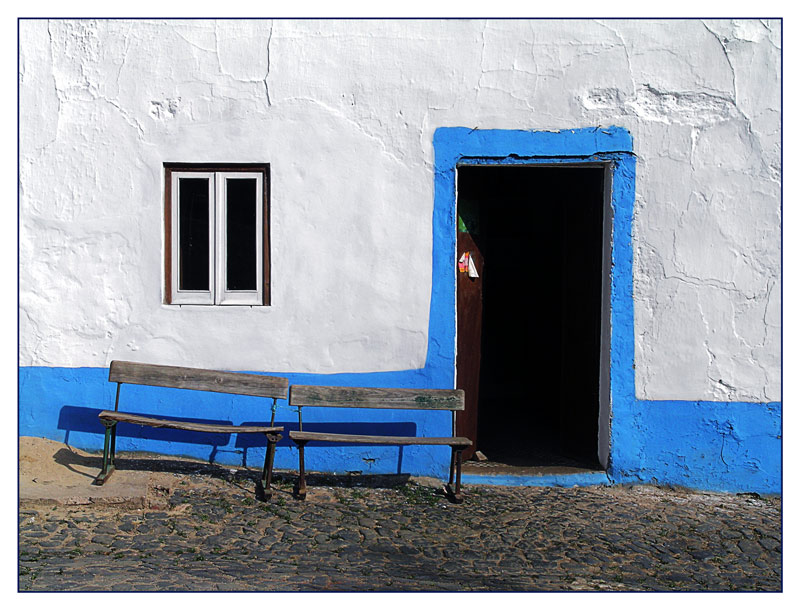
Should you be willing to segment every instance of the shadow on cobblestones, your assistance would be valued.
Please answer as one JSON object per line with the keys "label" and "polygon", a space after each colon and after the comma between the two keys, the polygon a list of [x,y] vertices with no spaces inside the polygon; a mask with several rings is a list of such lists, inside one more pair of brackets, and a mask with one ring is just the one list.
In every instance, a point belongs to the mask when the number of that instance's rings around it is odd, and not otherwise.
{"label": "shadow on cobblestones", "polygon": [[[202,481],[225,482],[244,491],[249,490],[258,500],[263,500],[263,491],[260,485],[260,472],[247,468],[236,469],[231,467],[199,462],[187,459],[172,459],[144,454],[146,457],[132,457],[133,454],[124,454],[116,457],[116,469],[121,472],[163,473],[172,476],[188,475],[194,483]],[[352,474],[338,475],[322,473],[307,473],[307,485],[312,486],[354,487],[393,488],[405,486],[412,479],[408,474],[380,475],[372,475]],[[54,462],[89,479],[93,478],[94,474],[90,477],[74,469],[74,465],[79,465],[95,473],[100,471],[102,466],[102,455],[83,455],[67,449],[60,449],[53,455]],[[274,478],[279,487],[294,481],[295,476],[284,473],[275,473]]]}
{"label": "shadow on cobblestones", "polygon": [[154,489],[149,509],[133,510],[93,506],[40,506],[19,511],[19,590],[24,591],[567,591],[571,590],[668,591],[776,591],[781,589],[780,498],[709,493],[653,487],[518,488],[470,486],[465,504],[451,505],[440,490],[391,477],[387,481],[315,476],[306,503],[291,498],[291,478],[277,476],[275,496],[268,502],[258,502],[253,472],[184,464],[170,464],[169,482]]}

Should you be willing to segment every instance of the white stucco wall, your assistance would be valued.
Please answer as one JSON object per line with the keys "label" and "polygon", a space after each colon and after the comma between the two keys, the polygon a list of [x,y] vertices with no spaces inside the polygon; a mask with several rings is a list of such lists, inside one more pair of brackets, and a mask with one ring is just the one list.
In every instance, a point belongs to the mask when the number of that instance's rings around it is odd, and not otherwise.
{"label": "white stucco wall", "polygon": [[[631,131],[638,160],[634,233],[637,396],[651,399],[780,400],[780,22],[761,21],[205,21],[40,21],[20,23],[20,361],[23,366],[105,366],[113,358],[246,370],[325,373],[414,369],[425,365],[431,284],[432,136],[438,126],[549,130],[617,124]],[[271,164],[272,306],[256,309],[163,306],[163,162],[266,162]]]}

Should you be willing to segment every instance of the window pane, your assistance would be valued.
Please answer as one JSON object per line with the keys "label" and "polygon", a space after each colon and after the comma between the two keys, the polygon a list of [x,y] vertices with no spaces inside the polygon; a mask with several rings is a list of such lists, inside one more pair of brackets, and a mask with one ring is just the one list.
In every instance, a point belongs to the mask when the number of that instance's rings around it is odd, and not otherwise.
{"label": "window pane", "polygon": [[179,278],[179,290],[209,290],[209,186],[207,178],[180,178],[179,227],[179,259],[180,263]]}
{"label": "window pane", "polygon": [[257,180],[249,179],[228,179],[226,184],[227,194],[226,243],[226,290],[257,290],[257,228],[256,224],[257,214]]}

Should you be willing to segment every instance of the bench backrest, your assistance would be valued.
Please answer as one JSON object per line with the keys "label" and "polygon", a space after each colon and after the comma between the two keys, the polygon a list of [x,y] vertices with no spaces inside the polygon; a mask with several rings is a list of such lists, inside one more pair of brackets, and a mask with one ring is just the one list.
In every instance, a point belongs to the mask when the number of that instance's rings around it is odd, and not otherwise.
{"label": "bench backrest", "polygon": [[123,361],[112,361],[109,370],[109,381],[113,382],[207,391],[232,394],[276,398],[287,398],[289,380],[285,378],[243,373],[228,372],[182,367],[138,363]]}
{"label": "bench backrest", "polygon": [[366,388],[293,385],[290,391],[289,406],[320,407],[406,409],[425,409],[459,411],[464,410],[464,390],[451,390]]}

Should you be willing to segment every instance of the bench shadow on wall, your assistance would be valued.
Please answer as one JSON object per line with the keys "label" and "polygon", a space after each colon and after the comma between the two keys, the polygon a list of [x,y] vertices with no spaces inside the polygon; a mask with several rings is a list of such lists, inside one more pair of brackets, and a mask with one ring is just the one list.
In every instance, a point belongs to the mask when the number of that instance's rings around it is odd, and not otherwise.
{"label": "bench shadow on wall", "polygon": [[[262,468],[267,442],[264,434],[237,434],[232,450],[229,446],[231,434],[208,433],[140,426],[123,422],[117,425],[117,437],[153,441],[183,443],[211,447],[208,463],[213,466],[220,454],[233,453],[241,456],[242,467]],[[416,422],[305,422],[304,431],[363,435],[416,436]],[[60,411],[57,428],[65,432],[64,444],[70,445],[70,432],[97,434],[101,446],[105,429],[98,416],[102,409],[70,405],[64,405]],[[284,427],[283,437],[277,447],[295,447],[294,443],[289,439],[288,432],[299,428],[297,421],[276,421],[275,425]],[[234,425],[231,420],[177,417],[169,416],[173,420],[203,424]],[[125,459],[126,468],[136,469],[136,463],[141,463],[140,469],[152,469],[151,460],[144,466],[144,460]],[[403,446],[398,450],[397,475],[402,475]],[[360,444],[325,442],[326,447],[352,447]],[[265,425],[263,421],[238,421],[236,425]],[[82,458],[82,460],[96,460],[98,469],[101,467],[102,455],[95,457]],[[358,472],[360,464],[353,462],[353,472]],[[126,412],[153,417],[153,413]],[[184,463],[173,460],[171,464]]]}

